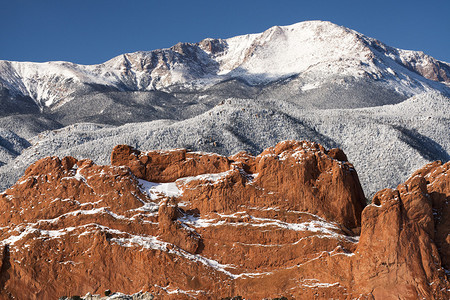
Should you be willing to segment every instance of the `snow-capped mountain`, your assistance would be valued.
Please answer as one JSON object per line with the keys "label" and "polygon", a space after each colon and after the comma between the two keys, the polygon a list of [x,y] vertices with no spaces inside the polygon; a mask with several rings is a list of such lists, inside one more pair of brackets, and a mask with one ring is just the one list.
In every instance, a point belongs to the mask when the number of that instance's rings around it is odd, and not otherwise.
{"label": "snow-capped mountain", "polygon": [[301,78],[301,84],[297,87],[302,91],[315,89],[329,82],[336,81],[336,77],[348,77],[356,79],[372,79],[380,83],[386,88],[405,96],[409,96],[431,90],[449,91],[448,86],[450,82],[450,64],[439,61],[421,52],[402,50],[387,46],[380,42],[349,29],[328,22],[318,21],[309,21],[287,26],[275,26],[262,33],[244,35],[226,39],[206,39],[196,44],[180,43],[168,49],[123,54],[99,65],[82,65],[66,62],[54,62],[40,63],[0,61],[0,86],[7,90],[10,95],[30,97],[41,107],[59,106],[80,94],[94,90],[98,87],[119,91],[150,91],[157,90],[170,91],[175,88],[184,90],[201,89],[234,78],[238,78],[252,85],[261,85],[294,76]]}

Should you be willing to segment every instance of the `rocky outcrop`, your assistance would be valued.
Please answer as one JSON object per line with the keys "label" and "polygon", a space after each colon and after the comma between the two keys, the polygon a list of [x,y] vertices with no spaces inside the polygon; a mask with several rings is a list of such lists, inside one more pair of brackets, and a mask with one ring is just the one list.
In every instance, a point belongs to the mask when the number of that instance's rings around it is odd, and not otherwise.
{"label": "rocky outcrop", "polygon": [[441,257],[435,239],[436,228],[440,221],[435,222],[433,214],[433,202],[430,196],[425,177],[414,175],[406,182],[398,186],[395,190],[389,189],[383,190],[375,195],[371,205],[364,210],[362,216],[362,228],[360,241],[357,248],[358,259],[360,263],[356,266],[359,276],[354,279],[362,287],[367,287],[366,291],[381,299],[391,299],[406,298],[445,299],[445,293],[448,288],[448,282],[443,283],[442,278],[445,278],[445,271],[441,262]]}
{"label": "rocky outcrop", "polygon": [[205,154],[193,152],[189,152],[185,149],[176,149],[169,151],[151,151],[144,154],[127,145],[119,145],[114,148],[111,157],[111,164],[114,166],[121,166],[125,165],[129,167],[133,174],[140,178],[153,182],[172,182],[183,177],[194,176],[202,174],[217,173],[223,172],[229,170],[231,162],[228,158],[215,154]]}
{"label": "rocky outcrop", "polygon": [[183,227],[183,224],[179,221],[176,220],[180,217],[180,212],[176,204],[177,203],[170,203],[169,201],[165,201],[160,204],[158,212],[159,232],[160,238],[185,250],[190,253],[196,253],[201,250],[202,242],[201,237],[194,229]]}
{"label": "rocky outcrop", "polygon": [[325,298],[414,299],[448,299],[450,290],[447,279],[449,244],[448,199],[450,195],[449,164],[433,163],[418,171],[396,189],[385,189],[376,194],[371,204],[367,206],[356,172],[340,149],[325,150],[319,143],[287,141],[267,149],[256,157],[243,152],[228,157],[207,153],[190,152],[183,150],[141,152],[125,145],[116,146],[111,155],[112,166],[98,166],[87,160],[51,157],[43,159],[30,166],[19,181],[0,196],[0,241],[2,248],[0,294],[3,299],[52,299],[65,296],[101,294],[108,289],[130,294],[145,290],[157,299],[223,298],[241,295],[253,299],[284,297],[299,299]]}
{"label": "rocky outcrop", "polygon": [[[189,208],[198,209],[203,213],[218,211],[229,213],[237,211],[239,207],[251,205],[271,207],[275,206],[312,213],[344,225],[350,229],[360,227],[360,214],[366,202],[355,171],[341,150],[333,149],[327,152],[321,145],[314,143],[293,141],[280,143],[275,147],[267,149],[255,157],[245,153],[239,153],[228,158],[216,154],[202,153],[190,153],[183,149],[168,151],[153,151],[142,153],[128,146],[120,145],[114,148],[111,157],[112,165],[127,165],[137,177],[153,182],[173,182],[179,180],[177,184],[186,186],[182,199],[188,203]],[[217,180],[197,175],[221,173]],[[281,204],[279,200],[280,194],[285,200]],[[183,180],[178,179],[191,177]]]}
{"label": "rocky outcrop", "polygon": [[[439,162],[435,162],[429,164],[423,168],[414,173],[410,178],[422,177],[425,179],[427,191],[429,196],[428,201],[431,200],[434,225],[434,233],[432,237],[436,245],[441,257],[443,266],[446,270],[450,270],[450,218],[448,217],[450,214],[450,208],[449,204],[450,198],[450,183],[448,177],[450,173],[450,163],[442,164]],[[433,228],[430,224],[429,225],[431,228],[430,232]]]}

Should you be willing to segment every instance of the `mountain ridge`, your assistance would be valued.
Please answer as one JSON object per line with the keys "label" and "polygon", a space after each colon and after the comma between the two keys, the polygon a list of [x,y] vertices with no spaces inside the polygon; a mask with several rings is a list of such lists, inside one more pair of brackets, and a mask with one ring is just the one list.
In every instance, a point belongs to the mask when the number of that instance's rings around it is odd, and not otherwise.
{"label": "mountain ridge", "polygon": [[169,48],[122,54],[98,65],[82,65],[66,62],[51,62],[41,63],[0,61],[0,83],[14,94],[31,97],[40,107],[59,106],[70,100],[76,90],[88,89],[91,85],[108,87],[118,91],[170,90],[179,86],[186,89],[201,89],[232,78],[240,78],[253,85],[265,84],[294,75],[301,75],[307,79],[304,88],[316,88],[322,84],[313,79],[318,73],[322,76],[348,75],[358,78],[370,78],[381,81],[391,89],[407,96],[434,89],[448,93],[450,81],[450,64],[439,61],[421,52],[393,48],[350,29],[323,21],[307,21],[287,26],[274,26],[259,34],[248,34],[225,39],[205,39],[197,43],[179,43]]}

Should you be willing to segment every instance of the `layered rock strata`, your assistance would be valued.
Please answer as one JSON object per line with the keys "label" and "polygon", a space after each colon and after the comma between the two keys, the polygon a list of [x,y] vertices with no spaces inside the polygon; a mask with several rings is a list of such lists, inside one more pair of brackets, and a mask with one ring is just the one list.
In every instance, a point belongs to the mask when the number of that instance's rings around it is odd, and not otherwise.
{"label": "layered rock strata", "polygon": [[30,166],[19,181],[0,196],[0,237],[1,243],[0,294],[3,299],[55,299],[62,296],[82,295],[110,290],[131,294],[145,290],[159,299],[217,299],[239,295],[253,299],[283,297],[299,299],[326,298],[419,299],[447,299],[450,289],[446,272],[449,268],[449,213],[448,202],[450,195],[449,164],[433,163],[416,172],[409,180],[394,190],[383,190],[376,194],[371,204],[367,206],[356,172],[340,149],[325,150],[319,143],[287,141],[267,149],[257,156],[241,153],[228,157],[184,150],[141,152],[125,145],[116,146],[111,155],[112,166],[98,166],[87,160],[51,157],[43,159]]}

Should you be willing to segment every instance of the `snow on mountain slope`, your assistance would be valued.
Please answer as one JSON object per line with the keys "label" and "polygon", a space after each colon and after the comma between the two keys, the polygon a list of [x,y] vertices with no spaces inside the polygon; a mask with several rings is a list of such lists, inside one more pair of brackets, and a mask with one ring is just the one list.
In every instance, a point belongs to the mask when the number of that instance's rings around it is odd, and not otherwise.
{"label": "snow on mountain slope", "polygon": [[334,76],[349,76],[359,78],[370,78],[383,81],[391,88],[405,95],[410,95],[432,89],[444,88],[438,84],[425,80],[418,73],[428,78],[438,81],[449,82],[450,66],[446,63],[438,61],[420,52],[402,50],[389,47],[374,39],[365,36],[352,30],[328,22],[310,21],[287,26],[275,26],[261,34],[257,34],[234,37],[226,40],[227,50],[215,56],[221,66],[219,74],[225,74],[242,77],[256,84],[267,81],[273,81],[291,75],[301,74],[305,77],[312,79],[318,76],[319,80],[306,83],[304,89],[318,88],[321,83]]}
{"label": "snow on mountain slope", "polygon": [[[371,51],[357,34],[348,29],[325,22],[303,22],[291,26],[273,27],[261,34],[256,34],[236,37],[226,40],[230,49],[216,59],[221,62],[221,73],[225,74],[233,71],[238,74],[240,72],[255,75],[264,75],[273,80],[282,77],[313,70],[325,72],[325,76],[329,73],[336,74],[337,71],[343,71],[345,75],[358,76],[363,76],[365,71],[377,71],[374,67],[353,65],[366,60],[370,57]],[[350,68],[337,70],[346,66]]]}
{"label": "snow on mountain slope", "polygon": [[187,90],[204,88],[231,78],[239,78],[255,85],[264,84],[294,75],[302,76],[303,80],[302,90],[308,90],[317,88],[336,77],[368,78],[381,82],[385,87],[405,96],[411,96],[425,91],[437,90],[448,93],[449,89],[450,65],[419,52],[402,50],[386,46],[378,41],[346,28],[328,22],[316,21],[309,21],[287,26],[275,26],[262,33],[239,36],[227,39],[206,39],[196,44],[180,43],[168,49],[131,53],[118,56],[102,64],[89,66],[63,62],[32,63],[0,61],[0,85],[17,95],[29,96],[41,107],[57,106],[72,99],[82,91],[88,90],[94,86],[105,86],[115,90],[124,91],[169,90],[175,87]]}
{"label": "snow on mountain slope", "polygon": [[206,112],[195,117],[181,121],[161,120],[143,123],[128,124],[116,127],[87,124],[72,125],[55,131],[47,131],[29,140],[32,145],[13,160],[0,168],[0,178],[1,188],[5,188],[14,183],[28,166],[40,158],[52,155],[62,156],[71,155],[78,158],[89,158],[98,163],[108,164],[111,149],[118,144],[125,144],[144,149],[158,149],[185,148],[228,155],[243,150],[255,153],[281,140],[308,140],[318,142],[328,148],[340,147],[347,153],[349,159],[355,166],[365,192],[368,196],[385,187],[394,187],[415,170],[430,161],[437,160],[448,161],[450,157],[450,135],[449,130],[450,103],[449,98],[439,93],[434,92],[415,96],[399,104],[357,109],[305,110],[288,102],[266,102],[249,99],[230,99]]}

